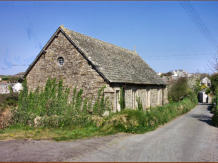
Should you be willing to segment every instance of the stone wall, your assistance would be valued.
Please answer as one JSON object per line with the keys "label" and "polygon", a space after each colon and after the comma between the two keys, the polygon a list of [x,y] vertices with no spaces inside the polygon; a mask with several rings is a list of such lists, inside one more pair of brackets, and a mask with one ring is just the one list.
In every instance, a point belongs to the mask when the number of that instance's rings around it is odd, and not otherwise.
{"label": "stone wall", "polygon": [[[29,72],[26,77],[28,88],[31,90],[35,90],[37,87],[42,88],[44,87],[48,78],[55,78],[58,80],[62,79],[64,85],[70,88],[72,93],[74,87],[77,87],[77,89],[83,89],[83,96],[87,97],[94,100],[97,96],[98,91],[101,87],[106,86],[104,93],[105,97],[110,101],[111,106],[114,111],[120,110],[120,103],[119,105],[120,97],[120,85],[111,85],[107,84],[101,76],[97,73],[83,56],[78,51],[67,39],[60,31],[56,37],[46,49],[46,53],[42,55]],[[158,86],[148,86],[127,85],[124,87],[125,93],[126,108],[137,108],[137,103],[136,98],[140,96],[144,109],[154,106],[161,105],[166,102],[167,96],[165,88]],[[61,66],[58,62],[59,57],[64,57],[64,64]]]}
{"label": "stone wall", "polygon": [[[142,103],[144,109],[150,108],[151,107],[160,106],[165,104],[168,103],[168,99],[167,88],[159,86],[149,86],[151,85],[143,86],[136,86],[130,85],[132,86],[126,86],[125,84],[124,88],[125,94],[125,100],[126,108],[131,108],[136,109],[138,105],[137,102],[137,97],[139,97]],[[112,86],[113,89],[116,90],[115,92],[114,90],[114,99],[113,105],[115,110],[118,108],[120,108],[116,106],[120,104],[116,102],[120,100],[115,98],[117,98],[121,95],[120,94],[117,96],[117,90],[119,94],[120,93],[120,89],[121,85],[119,86]]]}
{"label": "stone wall", "polygon": [[168,102],[168,88],[166,87],[167,88],[163,88],[163,104],[167,104]]}
{"label": "stone wall", "polygon": [[[67,39],[64,35],[60,32],[56,38],[51,43],[46,50],[46,53],[42,55],[33,67],[26,77],[27,81],[28,88],[31,90],[35,90],[39,86],[40,88],[44,87],[46,82],[49,77],[63,80],[64,85],[70,88],[72,93],[73,88],[77,86],[77,90],[82,88],[84,92],[83,95],[90,98],[96,97],[99,89],[104,86],[109,86],[100,75],[93,69],[91,65],[89,65],[87,61]],[[64,57],[64,63],[61,67],[58,62],[58,57]]]}
{"label": "stone wall", "polygon": [[0,83],[0,94],[9,94],[10,93],[9,86],[11,86],[11,84],[7,83]]}

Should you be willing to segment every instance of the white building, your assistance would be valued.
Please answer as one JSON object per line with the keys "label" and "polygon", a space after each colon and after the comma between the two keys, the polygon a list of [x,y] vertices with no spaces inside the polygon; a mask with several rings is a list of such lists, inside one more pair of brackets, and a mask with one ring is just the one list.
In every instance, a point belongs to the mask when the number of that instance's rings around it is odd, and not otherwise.
{"label": "white building", "polygon": [[23,88],[22,84],[20,83],[16,83],[12,86],[13,92],[20,92]]}
{"label": "white building", "polygon": [[172,71],[171,71],[173,75],[171,76],[176,77],[187,77],[188,75],[188,73],[183,70],[174,70]]}
{"label": "white building", "polygon": [[208,103],[208,95],[204,92],[206,91],[200,91],[198,94],[198,101],[201,103]]}
{"label": "white building", "polygon": [[5,83],[0,83],[0,94],[9,94],[10,93],[9,86],[11,84]]}
{"label": "white building", "polygon": [[158,72],[157,75],[161,76],[163,74],[160,72]]}
{"label": "white building", "polygon": [[13,83],[1,82],[0,85],[0,94],[9,94],[10,93],[10,89],[9,89],[11,85],[13,92],[20,92],[23,88],[22,84],[20,83],[15,83],[11,84]]}
{"label": "white building", "polygon": [[200,82],[202,86],[203,84],[208,87],[212,86],[211,85],[211,82],[209,78],[208,77],[204,77],[201,81],[202,82]]}

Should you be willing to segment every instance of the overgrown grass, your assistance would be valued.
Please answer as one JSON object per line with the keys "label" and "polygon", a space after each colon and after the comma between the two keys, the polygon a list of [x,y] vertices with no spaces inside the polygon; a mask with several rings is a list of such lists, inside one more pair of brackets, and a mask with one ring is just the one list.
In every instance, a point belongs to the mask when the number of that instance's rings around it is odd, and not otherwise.
{"label": "overgrown grass", "polygon": [[13,114],[12,123],[13,125],[17,125],[17,124],[25,126],[46,127],[50,127],[55,128],[62,127],[75,126],[86,127],[92,125],[93,121],[92,120],[92,115],[97,115],[101,116],[105,110],[110,110],[110,108],[107,104],[107,100],[104,98],[103,91],[104,88],[99,89],[98,95],[95,101],[88,100],[87,98],[85,99],[82,97],[83,91],[81,88],[78,92],[74,87],[73,94],[70,99],[69,95],[70,91],[69,89],[64,87],[62,81],[56,81],[56,79],[48,79],[44,89],[42,90],[37,89],[33,92],[29,92],[25,81],[23,84],[23,89],[19,95],[18,102],[18,107],[13,110]]}
{"label": "overgrown grass", "polygon": [[144,111],[142,108],[141,99],[137,97],[138,108],[137,110],[129,109],[122,109],[121,112],[116,113],[112,113],[107,117],[102,116],[105,110],[111,110],[103,94],[103,87],[99,90],[98,95],[95,101],[90,100],[82,97],[83,90],[74,89],[70,100],[69,92],[71,91],[67,88],[64,88],[62,81],[57,82],[55,79],[49,79],[46,84],[45,88],[41,90],[38,89],[33,92],[29,92],[24,81],[23,89],[19,95],[18,100],[18,106],[13,111],[11,126],[0,131],[0,139],[14,138],[19,139],[29,138],[36,139],[43,139],[66,140],[101,135],[106,135],[120,132],[135,133],[142,133],[153,130],[159,126],[164,124],[176,117],[187,112],[197,104],[197,97],[193,94],[188,94],[183,100],[176,102],[172,102],[166,105],[149,109]]}
{"label": "overgrown grass", "polygon": [[100,136],[105,135],[104,133],[99,130],[99,128],[92,126],[80,128],[44,128],[40,127],[36,128],[27,126],[17,126],[15,125],[8,128],[3,129],[5,130],[0,130],[0,140],[20,139],[25,139],[44,140],[55,140],[57,141],[70,140],[95,136]]}
{"label": "overgrown grass", "polygon": [[11,108],[15,108],[17,106],[18,94],[16,93],[12,93],[8,94],[0,94],[0,129],[3,128],[7,127],[10,123],[11,115]]}
{"label": "overgrown grass", "polygon": [[35,127],[18,125],[14,125],[10,127],[0,131],[0,139],[51,139],[59,141],[64,140],[69,140],[88,137],[96,136],[100,136],[118,133],[118,132],[135,133],[144,133],[153,130],[162,125],[168,122],[176,117],[185,113],[191,110],[197,103],[197,99],[195,97],[191,98],[186,98],[179,102],[171,103],[161,107],[156,107],[146,111],[129,109],[126,109],[120,112],[111,114],[107,117],[94,116],[93,120],[95,121],[95,126],[94,124],[87,126],[80,127],[76,126],[72,126],[60,128],[46,127]]}
{"label": "overgrown grass", "polygon": [[12,93],[10,94],[0,94],[0,115],[5,109],[5,108],[9,107],[13,107],[17,106],[18,96],[18,94],[16,93]]}
{"label": "overgrown grass", "polygon": [[[102,115],[106,110],[110,112],[110,107],[108,102],[103,93],[104,87],[98,90],[98,94],[94,101],[87,98],[82,97],[83,93],[82,89],[78,90],[74,88],[72,97],[70,94],[70,90],[64,87],[62,81],[56,81],[56,79],[48,79],[45,88],[41,90],[37,89],[33,92],[28,90],[25,80],[23,84],[23,89],[18,96],[17,107],[12,107],[12,117],[10,121],[10,126],[0,131],[0,137],[1,139],[9,137],[18,138],[25,138],[42,139],[46,138],[60,140],[74,139],[79,138],[92,136],[102,134],[99,129],[99,127],[103,118]],[[9,95],[10,99],[5,101],[10,101],[12,95]]]}
{"label": "overgrown grass", "polygon": [[185,113],[191,110],[197,103],[197,99],[194,95],[194,97],[188,98],[188,97],[178,102],[170,103],[164,106],[156,107],[146,111],[138,110],[127,109],[122,111],[118,113],[111,114],[105,121],[102,126],[101,130],[102,130],[107,133],[107,132],[112,133],[118,132],[139,133],[144,133],[144,132],[153,130],[159,126],[164,124],[168,122],[176,117]]}

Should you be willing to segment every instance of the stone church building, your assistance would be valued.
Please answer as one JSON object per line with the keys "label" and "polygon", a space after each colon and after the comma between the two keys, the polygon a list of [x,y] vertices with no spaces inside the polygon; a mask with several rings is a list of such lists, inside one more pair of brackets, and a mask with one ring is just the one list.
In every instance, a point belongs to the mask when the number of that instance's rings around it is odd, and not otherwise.
{"label": "stone church building", "polygon": [[144,109],[154,106],[162,105],[167,103],[167,92],[166,85],[162,79],[153,71],[135,51],[131,51],[93,38],[70,30],[62,26],[60,26],[52,36],[26,71],[24,76],[26,79],[29,90],[34,90],[38,87],[44,87],[46,82],[49,77],[51,78],[62,79],[65,86],[68,86],[72,91],[75,86],[79,89],[82,88],[85,96],[89,98],[96,97],[99,88],[106,86],[104,93],[105,97],[108,97],[114,110],[120,110],[119,98],[120,100],[120,87],[124,88],[124,95],[127,108],[137,108],[137,103],[136,98],[140,97]]}

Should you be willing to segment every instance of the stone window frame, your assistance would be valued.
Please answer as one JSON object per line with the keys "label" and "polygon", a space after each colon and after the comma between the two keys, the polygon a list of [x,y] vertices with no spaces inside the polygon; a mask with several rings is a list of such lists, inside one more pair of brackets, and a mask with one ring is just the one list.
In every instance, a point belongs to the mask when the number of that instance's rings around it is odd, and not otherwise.
{"label": "stone window frame", "polygon": [[59,66],[63,66],[64,64],[64,57],[60,56],[57,58],[57,62]]}

